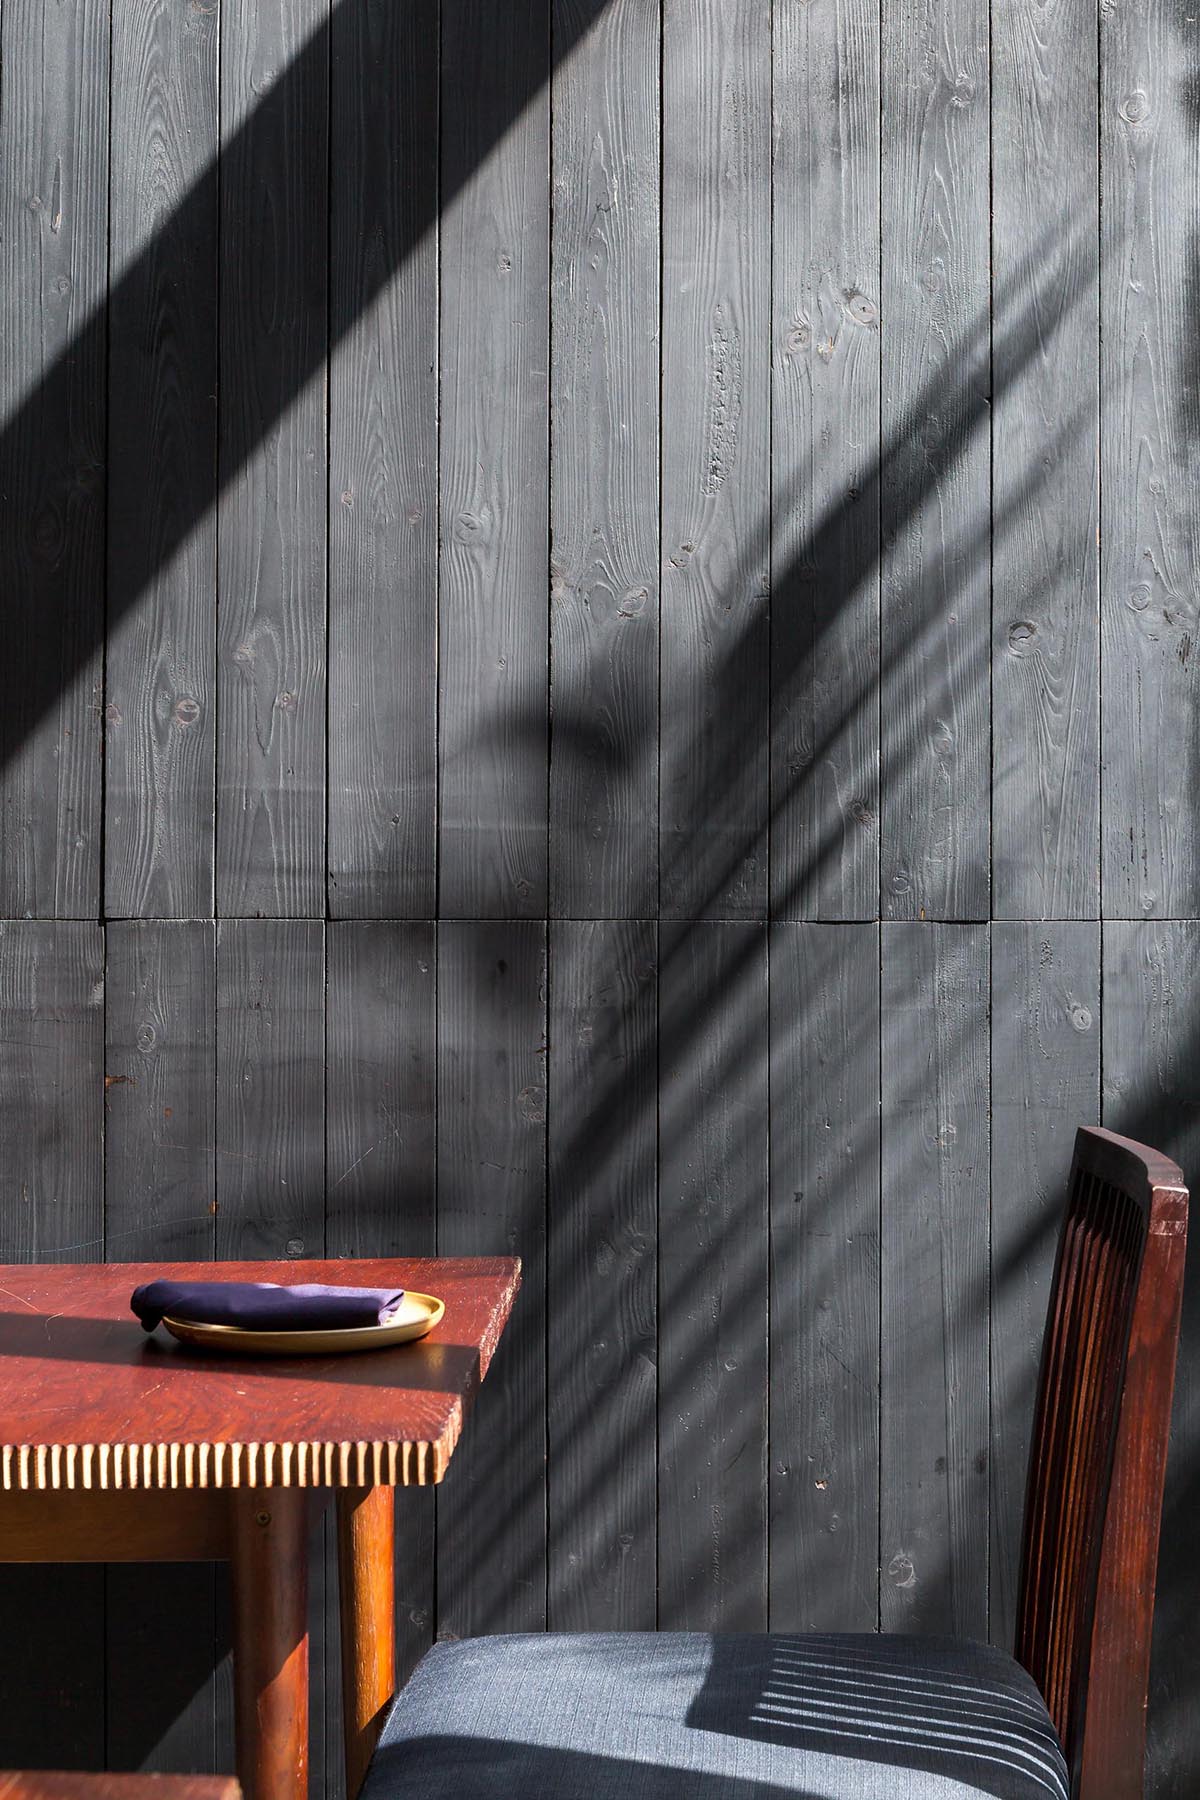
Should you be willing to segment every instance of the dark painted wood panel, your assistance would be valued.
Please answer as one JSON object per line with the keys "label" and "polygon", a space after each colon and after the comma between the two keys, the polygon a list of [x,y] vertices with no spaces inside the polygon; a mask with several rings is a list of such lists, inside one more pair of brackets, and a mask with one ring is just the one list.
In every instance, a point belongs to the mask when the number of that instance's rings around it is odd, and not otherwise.
{"label": "dark painted wood panel", "polygon": [[436,930],[432,921],[394,922],[341,923],[328,932],[327,1055],[328,1170],[325,1215],[329,1256],[433,1255],[436,1249],[436,1142],[435,1119],[436,1039]]}
{"label": "dark painted wood panel", "polygon": [[762,917],[765,908],[768,789],[768,609],[770,406],[769,350],[771,147],[771,38],[756,0],[665,0],[663,20],[662,558],[660,824],[661,907],[665,917]]}
{"label": "dark painted wood panel", "polygon": [[217,1121],[217,1186],[216,1253],[220,1260],[322,1256],[325,1230],[325,926],[311,921],[224,920],[218,928],[216,969]]}
{"label": "dark painted wood panel", "polygon": [[[3,1204],[0,1208],[0,1259],[86,1262],[103,1256],[102,1086],[104,1014],[104,954],[101,928],[80,922],[0,922],[0,1167],[3,1171]],[[12,1566],[0,1570],[0,1638],[3,1642],[4,1754],[6,1764],[41,1767],[103,1767],[105,1744],[103,1570]]]}
{"label": "dark painted wood panel", "polygon": [[[443,176],[450,201],[444,218],[441,261],[441,490],[442,534],[440,630],[440,907],[443,916],[545,915],[547,881],[548,583],[548,372],[550,0],[523,0],[498,11],[469,0],[442,0]],[[514,121],[512,93],[529,96]]]}
{"label": "dark painted wood panel", "polygon": [[105,1251],[107,1260],[206,1259],[212,1255],[215,1238],[216,1056],[215,926],[211,922],[169,923],[111,922],[106,931],[106,993],[104,1083]]}
{"label": "dark painted wood panel", "polygon": [[1200,692],[1195,647],[1200,630],[1194,574],[1200,549],[1200,499],[1195,478],[1195,446],[1200,430],[1200,397],[1196,353],[1196,229],[1183,197],[1200,182],[1200,147],[1194,87],[1196,24],[1184,5],[1106,9],[1100,18],[1100,103],[1101,215],[1104,227],[1101,326],[1102,732],[1103,904],[1107,918],[1184,917],[1200,912],[1200,846],[1194,801],[1197,779],[1195,736],[1186,723],[1195,717]]}
{"label": "dark painted wood panel", "polygon": [[659,1624],[665,1628],[764,1629],[767,1615],[766,1526],[768,1229],[767,1156],[768,1035],[766,931],[759,924],[662,924],[660,940],[659,1150]]}
{"label": "dark painted wood panel", "polygon": [[879,1616],[880,1065],[879,1060],[879,931],[876,924],[776,924],[770,932],[771,1245],[769,1394],[770,1398],[769,1602],[772,1631],[874,1630]]}
{"label": "dark painted wood panel", "polygon": [[[1103,927],[1103,1124],[1161,1148],[1179,1163],[1193,1187],[1200,1185],[1200,1020],[1195,999],[1200,992],[1200,920],[1111,923]],[[1200,1782],[1200,1747],[1195,1724],[1195,1695],[1200,1684],[1200,1652],[1195,1629],[1195,1521],[1200,1498],[1200,1370],[1195,1347],[1200,1340],[1200,1234],[1191,1229],[1159,1569],[1150,1701],[1147,1792],[1167,1796],[1191,1792]]]}
{"label": "dark painted wood panel", "polygon": [[[215,927],[213,923],[110,922],[106,930],[105,1099],[105,1260],[206,1259],[213,1254],[216,1210],[215,1165],[216,1044]],[[214,1569],[166,1564],[152,1571],[116,1564],[107,1571],[104,1683],[109,1763],[121,1769],[215,1769],[215,1693],[210,1681],[217,1661]],[[173,1620],[174,1654],[162,1655],[162,1617]],[[156,1606],[147,1611],[143,1597],[152,1581]]]}
{"label": "dark painted wood panel", "polygon": [[536,922],[443,921],[438,928],[438,1252],[443,1255],[512,1254],[523,1259],[522,1288],[489,1378],[438,1498],[438,1634],[456,1636],[499,1630],[543,1629],[546,1618],[546,1384],[545,1361],[546,1177],[546,928]]}
{"label": "dark painted wood panel", "polygon": [[552,85],[551,494],[551,647],[550,904],[554,914],[579,917],[644,916],[657,907],[658,764],[660,159],[660,0],[611,0],[599,14],[593,0],[553,0],[554,45],[575,39],[593,18],[592,28],[555,68]]}
{"label": "dark painted wood panel", "polygon": [[325,916],[325,853],[327,456],[324,362],[327,338],[329,58],[326,7],[317,0],[228,0],[221,17],[220,305],[218,746],[217,907],[226,916]]}
{"label": "dark painted wood panel", "polygon": [[[327,1163],[326,1248],[329,1255],[433,1255],[436,1251],[436,928],[432,922],[355,922],[329,927],[326,1050]],[[435,1583],[435,1505],[433,1492],[411,1489],[397,1492],[396,1586],[398,1671],[405,1678],[432,1639]],[[328,1683],[328,1742],[339,1742],[338,1683]],[[326,1562],[328,1590],[336,1613],[336,1559]]]}
{"label": "dark painted wood panel", "polygon": [[104,618],[104,521],[106,394],[104,314],[108,244],[109,22],[107,8],[53,4],[50,0],[7,0],[0,17],[0,376],[0,591],[4,597],[3,674],[0,678],[0,915],[94,918],[98,910],[101,844],[99,726]]}
{"label": "dark painted wood panel", "polygon": [[879,16],[866,0],[832,9],[789,4],[774,13],[773,301],[772,305],[771,894],[776,917],[870,919],[878,915],[879,820],[880,202]]}
{"label": "dark painted wood panel", "polygon": [[1098,722],[1098,186],[1094,10],[1082,0],[1034,11],[1013,0],[1001,0],[992,10],[993,260],[993,842],[995,915],[1011,919],[1095,917],[1099,831]]}
{"label": "dark painted wood panel", "polygon": [[429,225],[438,183],[438,9],[435,0],[349,0],[333,9],[331,35],[330,279],[332,316],[346,327],[332,359],[329,398],[329,909],[334,916],[430,915],[436,902],[437,433],[437,233]]}
{"label": "dark painted wood panel", "polygon": [[103,1171],[104,948],[101,928],[84,922],[0,921],[0,1157],[6,1202],[0,1213],[0,1261],[100,1260],[104,1247]]}
{"label": "dark painted wood panel", "polygon": [[657,1252],[657,929],[650,921],[557,922],[549,942],[548,1283],[547,1287],[549,1547],[548,1624],[556,1630],[653,1629],[656,1622]]}
{"label": "dark painted wood panel", "polygon": [[989,914],[988,788],[990,752],[990,417],[988,8],[979,0],[948,8],[937,0],[922,0],[915,6],[888,5],[882,20],[883,99],[881,125],[882,404],[881,523],[883,535],[881,609],[881,904],[886,918],[983,919]]}
{"label": "dark painted wood panel", "polygon": [[[217,1209],[215,1251],[219,1259],[322,1257],[325,1253],[326,1144],[325,1139],[325,926],[321,922],[224,919],[217,927],[216,982],[217,1109],[216,1158]],[[324,1532],[318,1528],[310,1541],[310,1753],[313,1768],[322,1772],[327,1759],[323,1746],[326,1721],[322,1684],[338,1656],[327,1621],[336,1615],[336,1599],[326,1595],[327,1552]],[[218,1766],[231,1766],[221,1748],[232,1743],[233,1695],[227,1667],[218,1678],[215,1693]],[[228,1585],[223,1570],[217,1586],[216,1638],[219,1651],[232,1640]]]}
{"label": "dark painted wood panel", "polygon": [[1016,1590],[1030,1435],[1050,1285],[1076,1126],[1099,1120],[1100,1036],[1100,949],[1097,923],[995,924],[992,933],[991,1007],[991,1350],[990,1635],[993,1642],[1011,1650],[1015,1632]]}
{"label": "dark painted wood panel", "polygon": [[108,916],[203,918],[213,913],[215,740],[216,540],[217,242],[218,41],[216,8],[156,0],[150,5],[112,9],[111,260],[114,282],[109,311],[108,587],[111,619],[106,663],[104,908]]}
{"label": "dark painted wood panel", "polygon": [[884,1629],[986,1637],[988,1612],[989,1384],[988,1356],[989,1228],[988,1036],[989,950],[987,926],[904,923],[883,927],[881,962],[882,1151],[881,1258],[881,1620]]}

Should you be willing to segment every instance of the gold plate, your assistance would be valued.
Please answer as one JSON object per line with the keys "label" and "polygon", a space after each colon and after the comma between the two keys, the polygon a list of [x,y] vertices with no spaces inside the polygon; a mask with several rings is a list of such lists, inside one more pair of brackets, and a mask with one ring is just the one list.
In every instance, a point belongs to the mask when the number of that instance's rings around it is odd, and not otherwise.
{"label": "gold plate", "polygon": [[279,1330],[245,1328],[229,1325],[185,1321],[164,1316],[161,1322],[170,1334],[187,1345],[228,1353],[282,1356],[357,1352],[392,1346],[422,1338],[443,1318],[444,1302],[436,1297],[407,1291],[397,1313],[386,1322],[365,1327]]}

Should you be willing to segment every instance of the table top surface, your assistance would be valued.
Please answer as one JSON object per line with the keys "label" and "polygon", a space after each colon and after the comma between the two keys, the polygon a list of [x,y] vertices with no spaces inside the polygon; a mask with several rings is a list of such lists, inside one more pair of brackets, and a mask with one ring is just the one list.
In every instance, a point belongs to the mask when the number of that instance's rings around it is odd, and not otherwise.
{"label": "table top surface", "polygon": [[[17,1489],[408,1485],[440,1481],[474,1395],[498,1344],[519,1286],[519,1262],[511,1258],[434,1258],[184,1264],[0,1265],[0,1488]],[[159,1277],[401,1287],[444,1299],[445,1316],[427,1337],[412,1343],[357,1354],[278,1357],[223,1356],[187,1349],[160,1331],[147,1335],[128,1307],[134,1286]]]}

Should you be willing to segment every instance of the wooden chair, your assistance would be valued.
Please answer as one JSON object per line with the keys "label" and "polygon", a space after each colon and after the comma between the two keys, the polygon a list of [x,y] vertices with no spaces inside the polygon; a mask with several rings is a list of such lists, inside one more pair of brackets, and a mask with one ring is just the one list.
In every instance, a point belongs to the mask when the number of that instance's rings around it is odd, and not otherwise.
{"label": "wooden chair", "polygon": [[391,1711],[364,1782],[363,1800],[486,1800],[519,1793],[527,1800],[911,1800],[950,1794],[1013,1800],[1136,1800],[1142,1793],[1146,1699],[1156,1558],[1183,1274],[1187,1196],[1178,1168],[1156,1153],[1100,1129],[1082,1129],[1077,1138],[1043,1351],[1028,1481],[1016,1656],[965,1641],[875,1635],[558,1634],[470,1640],[434,1646]]}

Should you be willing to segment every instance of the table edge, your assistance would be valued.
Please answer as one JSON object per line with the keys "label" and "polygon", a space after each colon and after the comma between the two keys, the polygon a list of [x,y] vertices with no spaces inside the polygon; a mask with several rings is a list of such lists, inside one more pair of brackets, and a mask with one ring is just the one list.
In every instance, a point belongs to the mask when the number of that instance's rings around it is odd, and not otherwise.
{"label": "table edge", "polygon": [[255,1487],[342,1487],[432,1485],[441,1482],[462,1429],[463,1408],[459,1405],[440,1438],[432,1441],[235,1441],[186,1444],[154,1442],[129,1444],[89,1443],[0,1445],[0,1491],[82,1491],[224,1489]]}

